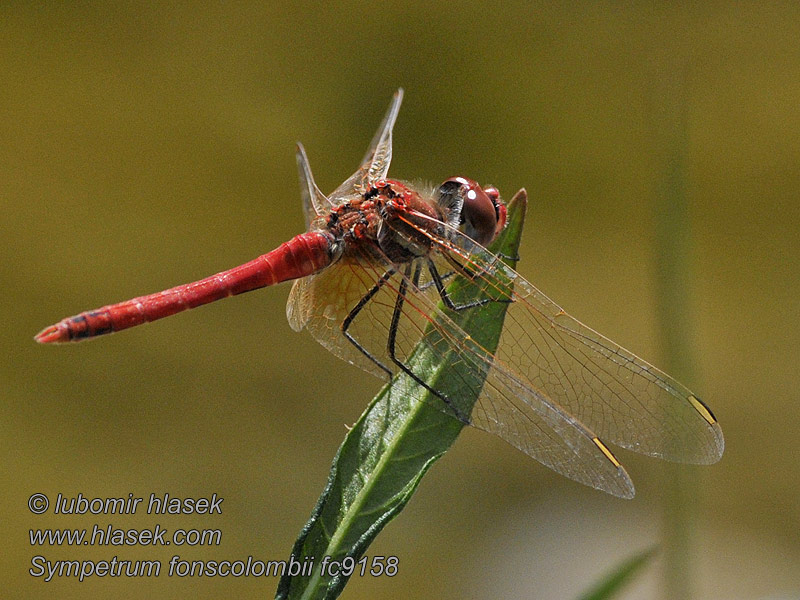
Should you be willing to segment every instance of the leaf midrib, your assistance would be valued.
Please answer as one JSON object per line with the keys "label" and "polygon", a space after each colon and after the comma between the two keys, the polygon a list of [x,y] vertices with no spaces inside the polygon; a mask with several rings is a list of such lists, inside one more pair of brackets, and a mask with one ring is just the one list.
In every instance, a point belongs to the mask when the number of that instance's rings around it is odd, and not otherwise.
{"label": "leaf midrib", "polygon": [[[347,510],[336,531],[326,548],[323,556],[332,556],[335,550],[349,531],[352,524],[360,513],[361,508],[380,477],[374,474],[380,474],[386,465],[392,461],[397,448],[404,439],[404,433],[411,427],[420,408],[424,403],[418,400],[411,400],[416,405],[410,413],[403,426],[395,431],[391,439],[391,443],[386,446],[374,468],[369,471],[369,475],[366,479],[368,483],[361,488]],[[300,600],[309,600],[316,591],[317,586],[321,578],[321,560],[318,567],[314,569],[312,576]],[[390,385],[395,385],[394,381]]]}

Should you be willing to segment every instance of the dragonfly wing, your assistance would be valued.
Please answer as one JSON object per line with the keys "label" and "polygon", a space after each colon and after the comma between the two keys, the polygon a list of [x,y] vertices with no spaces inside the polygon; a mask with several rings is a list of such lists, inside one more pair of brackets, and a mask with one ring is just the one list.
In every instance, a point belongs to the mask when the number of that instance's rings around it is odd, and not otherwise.
{"label": "dragonfly wing", "polygon": [[302,144],[298,143],[296,154],[303,206],[307,231],[311,226],[311,224],[320,217],[325,217],[331,212],[331,204],[327,197],[321,192],[315,182],[306,153]]}
{"label": "dragonfly wing", "polygon": [[604,443],[582,423],[549,398],[534,390],[498,365],[494,365],[488,372],[486,382],[472,413],[471,423],[478,428],[494,434],[553,470],[574,480],[622,498],[632,498],[635,492],[633,484],[626,471]]}
{"label": "dragonfly wing", "polygon": [[[346,256],[334,265],[314,275],[295,281],[287,305],[287,316],[291,327],[296,331],[306,328],[317,341],[336,356],[386,381],[390,375],[372,360],[345,336],[342,326],[357,305],[366,297],[389,268],[372,258],[357,262]],[[371,356],[377,357],[384,354],[394,300],[388,288],[375,294],[347,330]]]}
{"label": "dragonfly wing", "polygon": [[314,275],[298,279],[293,282],[287,302],[286,310],[287,318],[291,328],[296,332],[302,331],[306,326],[310,318],[308,307],[309,303],[308,296],[310,283],[314,276]]}
{"label": "dragonfly wing", "polygon": [[403,92],[402,88],[395,92],[388,110],[369,147],[358,170],[335,190],[331,196],[335,198],[344,198],[352,196],[354,192],[365,192],[369,185],[377,180],[386,178],[392,157],[392,132],[403,98]]}
{"label": "dragonfly wing", "polygon": [[[565,313],[563,309],[488,251],[454,230],[450,241],[441,243],[442,254],[438,258],[439,269],[452,269],[451,262],[443,259],[447,253],[476,274],[493,296],[509,301],[504,330],[494,361],[519,379],[528,389],[547,397],[602,438],[627,449],[673,461],[710,465],[720,459],[724,446],[722,431],[710,410],[687,388],[660,370]],[[513,280],[513,292],[505,283]]]}
{"label": "dragonfly wing", "polygon": [[402,103],[404,92],[400,87],[394,95],[382,122],[375,134],[367,151],[362,160],[362,164],[369,165],[368,175],[370,183],[385,178],[388,172],[392,155],[392,132]]}

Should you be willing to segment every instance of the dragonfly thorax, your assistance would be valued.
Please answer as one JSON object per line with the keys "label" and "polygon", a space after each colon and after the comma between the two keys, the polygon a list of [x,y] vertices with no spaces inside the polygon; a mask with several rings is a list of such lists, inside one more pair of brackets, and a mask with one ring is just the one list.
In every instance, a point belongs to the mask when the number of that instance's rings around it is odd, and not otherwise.
{"label": "dragonfly thorax", "polygon": [[408,185],[395,181],[380,181],[364,195],[373,197],[378,201],[381,216],[376,240],[382,252],[395,263],[407,262],[426,255],[430,252],[434,239],[438,239],[447,234],[443,225],[443,215],[436,205]]}

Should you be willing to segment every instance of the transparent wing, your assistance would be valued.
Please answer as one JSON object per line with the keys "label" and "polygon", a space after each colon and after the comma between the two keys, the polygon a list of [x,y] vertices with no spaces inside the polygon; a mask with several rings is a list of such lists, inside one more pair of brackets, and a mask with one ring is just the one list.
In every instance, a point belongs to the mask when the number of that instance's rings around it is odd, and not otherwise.
{"label": "transparent wing", "polygon": [[330,196],[334,199],[346,199],[356,194],[365,192],[370,184],[386,177],[390,165],[392,154],[392,132],[403,98],[403,92],[402,88],[395,92],[388,110],[366,153],[358,170],[337,188]]}
{"label": "transparent wing", "polygon": [[[547,396],[557,406],[609,442],[640,453],[678,462],[709,464],[718,461],[725,447],[722,431],[710,410],[687,388],[663,372],[567,314],[562,308],[492,254],[456,230],[450,230],[451,241],[439,240],[434,263],[443,272],[453,271],[456,262],[470,271],[486,290],[487,296],[509,302],[504,329],[494,360],[494,365],[514,374],[525,388]],[[508,408],[508,402],[503,402],[499,415]],[[513,290],[506,285],[506,281],[513,282]]]}
{"label": "transparent wing", "polygon": [[[439,398],[418,385],[405,386],[413,397],[430,403],[451,416],[465,420],[472,410],[470,424],[499,436],[532,457],[569,478],[622,497],[633,497],[633,486],[627,474],[605,445],[579,421],[502,366],[493,364],[492,355],[488,353],[437,307],[439,295],[423,260],[398,266],[364,253],[302,282],[295,283],[287,311],[293,328],[306,327],[320,343],[341,358],[381,377],[400,371],[397,361],[415,368],[419,378],[427,378],[425,364],[451,364]],[[353,317],[347,330],[357,346],[343,334],[342,323]],[[474,410],[464,402],[464,398],[476,398],[483,393]],[[353,318],[354,307],[362,307]],[[418,353],[426,354],[428,363]]]}
{"label": "transparent wing", "polygon": [[302,144],[298,143],[297,146],[296,157],[300,182],[301,194],[305,219],[306,229],[310,229],[311,225],[320,218],[323,218],[329,214],[331,210],[331,204],[327,197],[321,192],[315,182],[306,153]]}

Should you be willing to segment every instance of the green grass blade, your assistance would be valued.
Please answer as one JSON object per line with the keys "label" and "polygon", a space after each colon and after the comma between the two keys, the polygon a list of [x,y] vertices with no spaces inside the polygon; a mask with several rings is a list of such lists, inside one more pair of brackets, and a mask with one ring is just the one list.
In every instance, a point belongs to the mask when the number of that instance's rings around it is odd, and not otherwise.
{"label": "green grass blade", "polygon": [[646,566],[657,552],[657,547],[652,547],[635,555],[628,559],[607,575],[589,591],[580,597],[580,600],[607,600],[613,597],[616,593],[620,592],[625,585]]}
{"label": "green grass blade", "polygon": [[[425,402],[413,401],[408,387],[417,385],[407,377],[400,377],[382,389],[345,438],[334,459],[327,484],[311,516],[295,543],[292,553],[293,560],[302,562],[308,557],[314,557],[314,568],[311,574],[292,576],[284,574],[279,583],[275,598],[290,600],[331,599],[339,595],[349,578],[341,573],[335,576],[321,570],[324,556],[340,562],[348,556],[359,575],[361,567],[357,563],[380,530],[403,509],[428,469],[455,441],[464,424]],[[493,352],[500,338],[507,304],[494,302],[454,315],[453,319],[468,335]],[[521,190],[508,205],[508,225],[490,249],[504,256],[517,256],[526,207],[526,194]],[[415,372],[424,373],[427,385],[448,394],[448,371],[457,368],[444,361],[435,364],[424,346],[420,345],[409,360]],[[460,303],[465,301],[468,293],[479,294],[480,289],[464,290],[451,290]],[[460,399],[460,406],[472,406],[477,398]],[[365,564],[367,574],[372,564]]]}

